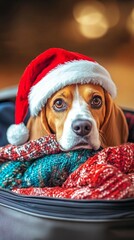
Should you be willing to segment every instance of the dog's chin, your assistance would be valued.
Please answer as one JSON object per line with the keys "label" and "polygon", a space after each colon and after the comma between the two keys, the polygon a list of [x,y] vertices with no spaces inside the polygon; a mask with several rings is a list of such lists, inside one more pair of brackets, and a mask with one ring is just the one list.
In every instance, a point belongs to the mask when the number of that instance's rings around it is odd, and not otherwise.
{"label": "dog's chin", "polygon": [[63,151],[68,151],[80,149],[87,149],[92,150],[90,149],[94,150],[98,150],[100,148],[100,144],[96,145],[91,144],[83,142],[79,142],[73,145],[68,147],[64,147],[61,145],[60,144],[60,149]]}

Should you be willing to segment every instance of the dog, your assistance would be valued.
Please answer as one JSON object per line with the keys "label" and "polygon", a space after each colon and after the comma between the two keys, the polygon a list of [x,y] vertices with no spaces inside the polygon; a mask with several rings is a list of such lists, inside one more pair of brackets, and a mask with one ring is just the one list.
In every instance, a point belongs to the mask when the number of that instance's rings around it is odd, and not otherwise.
{"label": "dog", "polygon": [[85,84],[75,84],[69,85],[61,89],[52,95],[48,100],[45,106],[41,110],[37,116],[30,118],[27,124],[29,131],[30,136],[29,140],[34,140],[46,135],[55,134],[58,142],[62,150],[66,151],[83,148],[90,149],[98,150],[100,146],[104,148],[110,146],[114,146],[119,145],[126,142],[128,137],[128,129],[125,117],[122,111],[113,101],[111,97],[108,92],[99,85],[97,85],[90,83]]}

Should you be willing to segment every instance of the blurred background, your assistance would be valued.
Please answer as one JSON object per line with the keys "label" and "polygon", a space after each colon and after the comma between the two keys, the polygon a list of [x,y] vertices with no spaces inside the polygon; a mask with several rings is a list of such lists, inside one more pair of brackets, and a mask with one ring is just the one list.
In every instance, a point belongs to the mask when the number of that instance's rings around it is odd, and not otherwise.
{"label": "blurred background", "polygon": [[120,106],[134,109],[134,0],[116,0],[111,1],[105,0],[96,1],[84,0],[39,0],[32,1],[34,0],[0,0],[0,90],[17,85],[22,74],[25,68],[32,59],[48,48],[53,47],[59,47],[78,52],[88,55],[92,57],[109,71],[118,88],[118,94],[116,101]]}

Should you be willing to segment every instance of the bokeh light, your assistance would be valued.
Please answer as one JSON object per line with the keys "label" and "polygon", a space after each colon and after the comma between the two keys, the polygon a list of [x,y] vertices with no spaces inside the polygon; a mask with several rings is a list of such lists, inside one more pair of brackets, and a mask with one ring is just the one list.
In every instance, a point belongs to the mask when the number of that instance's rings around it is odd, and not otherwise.
{"label": "bokeh light", "polygon": [[[97,14],[93,15],[95,16],[95,20],[93,24],[92,23],[88,24],[80,24],[79,28],[81,33],[84,34],[82,35],[88,38],[94,39],[95,38],[99,38],[103,36],[107,33],[108,29],[108,24],[105,18],[103,17],[105,16],[100,16],[99,13],[97,17]],[[99,20],[100,18],[100,22]]]}
{"label": "bokeh light", "polygon": [[75,21],[79,24],[79,29],[81,34],[85,37],[93,39],[95,38],[99,38],[103,36],[108,32],[109,28],[110,28],[118,24],[120,18],[120,14],[119,9],[116,3],[109,3],[105,5],[104,4],[97,1],[90,2],[85,1],[83,2],[79,2],[79,3],[75,5],[73,13]]}

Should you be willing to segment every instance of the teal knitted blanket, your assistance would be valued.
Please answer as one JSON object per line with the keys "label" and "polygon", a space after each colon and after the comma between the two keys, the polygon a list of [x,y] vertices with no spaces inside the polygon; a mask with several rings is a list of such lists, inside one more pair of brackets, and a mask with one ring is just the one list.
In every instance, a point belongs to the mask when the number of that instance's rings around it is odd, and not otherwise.
{"label": "teal knitted blanket", "polygon": [[[28,187],[32,186],[37,187],[42,187],[46,186],[50,187],[55,186],[61,186],[63,183],[73,171],[74,171],[83,163],[90,157],[94,155],[94,154],[98,151],[82,149],[84,150],[78,150],[72,151],[65,153],[64,152],[56,154],[45,155],[44,157],[33,160],[33,159],[26,161],[18,160],[20,161],[14,161],[14,159],[9,161],[0,163],[0,187],[9,189],[13,189],[15,187]],[[11,154],[10,157],[11,159]]]}

